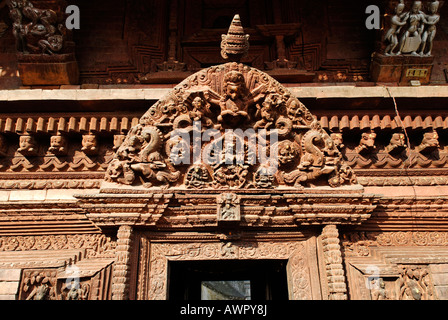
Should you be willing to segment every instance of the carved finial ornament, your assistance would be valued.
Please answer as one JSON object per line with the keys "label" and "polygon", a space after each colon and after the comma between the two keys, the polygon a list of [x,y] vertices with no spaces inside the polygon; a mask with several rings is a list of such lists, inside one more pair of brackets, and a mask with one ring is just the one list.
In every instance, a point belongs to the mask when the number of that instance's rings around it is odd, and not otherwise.
{"label": "carved finial ornament", "polygon": [[227,35],[222,35],[221,50],[221,55],[223,58],[232,62],[238,62],[247,55],[249,48],[249,35],[244,33],[244,30],[241,22],[240,17],[237,13],[233,19],[229,28]]}

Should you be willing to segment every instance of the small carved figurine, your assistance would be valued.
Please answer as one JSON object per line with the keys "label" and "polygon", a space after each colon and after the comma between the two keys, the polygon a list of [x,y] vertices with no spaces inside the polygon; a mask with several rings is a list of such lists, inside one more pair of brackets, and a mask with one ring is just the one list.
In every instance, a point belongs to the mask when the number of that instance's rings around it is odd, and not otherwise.
{"label": "small carved figurine", "polygon": [[422,141],[420,145],[416,147],[416,150],[421,153],[425,151],[429,152],[434,150],[438,148],[439,147],[439,143],[438,139],[439,137],[436,131],[429,131],[431,132],[426,132],[424,133]]}
{"label": "small carved figurine", "polygon": [[409,25],[408,29],[404,33],[400,41],[400,48],[396,55],[400,55],[402,53],[410,53],[413,55],[418,55],[416,51],[418,50],[421,44],[421,37],[423,32],[425,16],[421,9],[422,5],[421,1],[414,1],[413,5],[408,17]]}
{"label": "small carved figurine", "polygon": [[97,140],[96,135],[89,134],[87,135],[83,135],[82,138],[82,146],[81,151],[88,155],[96,155],[98,152],[97,144]]}
{"label": "small carved figurine", "polygon": [[255,172],[254,177],[254,182],[257,187],[262,188],[271,188],[273,185],[275,178],[275,167],[265,166],[260,166],[260,168]]}
{"label": "small carved figurine", "polygon": [[375,142],[376,137],[376,133],[370,132],[364,132],[361,137],[360,144],[355,148],[355,152],[360,154],[365,152],[369,152],[375,149],[376,149]]}
{"label": "small carved figurine", "polygon": [[193,99],[192,104],[193,109],[190,113],[191,118],[195,121],[201,121],[202,124],[206,127],[210,127],[213,125],[213,121],[204,114],[207,114],[210,107],[210,105],[200,97],[198,96]]}
{"label": "small carved figurine", "polygon": [[209,179],[209,174],[206,168],[202,166],[199,165],[195,165],[188,170],[186,175],[185,182],[186,187],[198,188],[202,188],[206,186]]}
{"label": "small carved figurine", "polygon": [[33,156],[37,155],[38,147],[34,137],[33,137],[29,135],[21,135],[19,141],[19,148],[16,150],[20,153],[25,156]]}
{"label": "small carved figurine", "polygon": [[232,193],[225,193],[218,196],[218,220],[223,221],[240,221],[240,208],[239,199],[237,195]]}
{"label": "small carved figurine", "polygon": [[391,19],[391,27],[387,32],[385,36],[385,40],[389,42],[389,44],[385,50],[385,55],[389,56],[394,54],[393,52],[399,42],[398,40],[398,36],[401,30],[401,27],[407,24],[407,20],[409,16],[409,13],[403,13],[405,6],[403,0],[398,4],[395,9],[395,15]]}
{"label": "small carved figurine", "polygon": [[261,105],[258,109],[257,114],[262,119],[255,123],[254,128],[256,130],[260,128],[264,129],[268,129],[274,124],[276,119],[277,119],[277,115],[276,108],[279,108],[283,103],[281,97],[274,92],[267,95],[267,96]]}
{"label": "small carved figurine", "polygon": [[388,153],[397,152],[395,151],[400,151],[408,146],[406,144],[405,135],[402,133],[394,133],[391,138],[390,142],[388,146],[386,146],[385,151]]}
{"label": "small carved figurine", "polygon": [[330,136],[333,141],[335,146],[340,150],[342,150],[345,146],[343,142],[343,137],[342,133],[332,133]]}
{"label": "small carved figurine", "polygon": [[281,141],[278,145],[278,159],[279,165],[285,165],[294,162],[297,158],[300,152],[300,149],[296,142],[285,140]]}
{"label": "small carved figurine", "polygon": [[[439,1],[434,1],[429,4],[429,10],[430,14],[425,16],[423,21],[426,27],[423,33],[422,37],[421,48],[419,54],[422,56],[431,56],[433,45],[433,41],[435,37],[436,33],[436,24],[440,21],[440,17],[437,13],[439,6]],[[427,51],[425,52],[426,47]]]}
{"label": "small carved figurine", "polygon": [[55,135],[57,136],[52,136],[50,139],[50,146],[48,150],[50,154],[57,155],[66,155],[67,153],[67,141],[65,137],[60,135]]}

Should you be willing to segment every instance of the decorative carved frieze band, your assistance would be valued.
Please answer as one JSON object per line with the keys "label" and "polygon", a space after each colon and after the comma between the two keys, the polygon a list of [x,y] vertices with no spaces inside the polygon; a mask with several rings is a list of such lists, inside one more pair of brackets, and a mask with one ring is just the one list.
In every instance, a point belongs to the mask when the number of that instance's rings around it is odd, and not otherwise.
{"label": "decorative carved frieze band", "polygon": [[37,236],[16,236],[0,237],[0,251],[13,251],[54,250],[81,249],[85,251],[86,258],[114,258],[115,254],[116,242],[103,234],[76,234],[72,235],[59,235]]}

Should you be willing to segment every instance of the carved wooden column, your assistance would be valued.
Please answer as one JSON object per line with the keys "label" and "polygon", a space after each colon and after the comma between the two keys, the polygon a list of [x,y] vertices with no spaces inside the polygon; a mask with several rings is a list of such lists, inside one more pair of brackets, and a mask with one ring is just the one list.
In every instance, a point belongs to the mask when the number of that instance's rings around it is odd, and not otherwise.
{"label": "carved wooden column", "polygon": [[346,281],[342,264],[342,259],[339,241],[339,234],[336,225],[328,225],[323,228],[321,236],[321,241],[328,287],[328,300],[347,300],[347,294]]}
{"label": "carved wooden column", "polygon": [[112,287],[112,300],[128,300],[129,298],[130,275],[131,263],[130,259],[133,242],[132,236],[133,230],[132,226],[122,225],[119,229],[117,234],[117,238],[116,259],[113,272]]}

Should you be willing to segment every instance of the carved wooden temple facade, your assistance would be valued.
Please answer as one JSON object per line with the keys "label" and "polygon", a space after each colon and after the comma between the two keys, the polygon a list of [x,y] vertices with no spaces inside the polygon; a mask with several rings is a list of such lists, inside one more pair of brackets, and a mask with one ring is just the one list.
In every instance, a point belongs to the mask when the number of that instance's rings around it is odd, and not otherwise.
{"label": "carved wooden temple facade", "polygon": [[[200,300],[205,281],[244,281],[252,300],[448,300],[448,6],[441,0],[306,1],[302,0],[94,0],[2,0],[0,8],[0,300]],[[380,29],[368,29],[366,8],[372,4],[379,8]]]}

